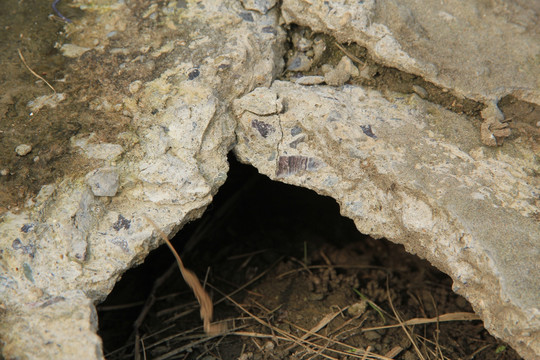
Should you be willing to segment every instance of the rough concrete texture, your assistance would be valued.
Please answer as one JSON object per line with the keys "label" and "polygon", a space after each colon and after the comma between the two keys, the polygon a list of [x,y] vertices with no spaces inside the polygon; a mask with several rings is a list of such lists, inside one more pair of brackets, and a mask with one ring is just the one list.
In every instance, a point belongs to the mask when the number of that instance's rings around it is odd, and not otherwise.
{"label": "rough concrete texture", "polygon": [[[274,179],[314,189],[337,199],[344,215],[353,218],[361,232],[405,244],[408,250],[426,258],[455,279],[455,290],[467,297],[492,333],[511,343],[527,360],[540,356],[539,226],[532,216],[539,211],[538,157],[528,142],[512,141],[497,149],[483,147],[475,127],[465,118],[412,96],[386,95],[358,87],[306,87],[280,82],[267,89],[283,68],[284,30],[278,26],[279,10],[275,0],[172,1],[163,3],[92,0],[74,1],[86,14],[68,27],[69,43],[60,48],[66,57],[82,58],[80,71],[88,71],[86,61],[122,57],[102,76],[119,87],[97,99],[81,94],[81,100],[114,120],[118,112],[129,119],[129,128],[105,141],[91,131],[73,136],[70,151],[84,155],[85,167],[74,162],[61,179],[43,186],[21,211],[2,213],[0,229],[0,337],[6,359],[102,359],[101,341],[96,335],[95,304],[105,298],[124,271],[137,264],[162,242],[141,215],[149,215],[168,235],[176,232],[187,222],[199,217],[227,176],[226,154],[237,142],[236,155]],[[486,110],[485,143],[507,135],[495,102],[507,93],[538,104],[538,6],[536,2],[470,1],[466,2],[342,1],[283,1],[283,18],[336,36],[339,41],[354,41],[368,48],[371,55],[383,63],[410,72],[459,95],[491,104]],[[70,100],[58,93],[56,103],[38,105],[61,108]],[[304,83],[321,83],[324,78],[304,78]],[[234,101],[235,118],[230,112],[230,104]]]}
{"label": "rough concrete texture", "polygon": [[[78,175],[79,164],[72,164],[73,171],[55,183],[44,186],[37,197],[29,200],[26,207],[18,213],[2,214],[0,232],[0,295],[1,303],[0,336],[4,359],[103,359],[101,341],[97,335],[97,318],[94,305],[108,294],[123,272],[144,260],[147,254],[162,242],[141,215],[146,215],[168,234],[174,233],[186,223],[200,216],[226,178],[228,167],[226,156],[234,142],[234,120],[226,110],[231,100],[259,86],[269,85],[283,63],[281,50],[284,33],[277,25],[278,11],[248,12],[238,2],[223,0],[204,4],[192,3],[159,8],[154,4],[129,4],[123,2],[93,1],[87,17],[70,27],[72,43],[84,47],[88,61],[105,53],[122,52],[125,64],[112,70],[114,80],[128,88],[117,107],[130,117],[130,131],[119,133],[114,144],[101,141],[92,134],[77,135],[71,142],[73,152],[79,151],[92,162],[86,174]],[[108,45],[113,31],[129,34],[121,49]],[[109,97],[93,100],[92,107],[111,108],[117,94],[112,92]],[[157,15],[171,40],[167,41],[155,32]],[[138,78],[145,67],[159,70],[142,79]]]}
{"label": "rough concrete texture", "polygon": [[354,42],[367,48],[372,56],[383,64],[417,75],[445,89],[449,89],[457,95],[485,103],[488,108],[482,115],[485,121],[481,133],[484,144],[493,146],[501,144],[510,133],[503,115],[496,106],[501,97],[511,94],[528,102],[540,104],[540,20],[540,3],[536,1],[519,0],[510,2],[497,0],[481,1],[398,0],[332,1],[284,0],[282,7],[283,18],[288,22],[306,26],[314,30],[332,35],[341,43]]}
{"label": "rough concrete texture", "polygon": [[241,161],[254,165],[260,172],[276,180],[312,189],[337,200],[343,215],[353,219],[361,232],[404,244],[407,250],[428,260],[453,278],[455,291],[465,296],[481,316],[487,329],[510,342],[526,357],[531,359],[540,354],[540,247],[540,226],[532,215],[538,210],[539,179],[534,176],[540,169],[536,158],[523,145],[505,146],[503,150],[491,150],[482,145],[469,121],[465,118],[412,95],[389,94],[386,98],[376,91],[348,85],[340,89],[325,86],[306,87],[288,82],[275,81],[270,88],[259,88],[234,102],[234,111],[238,120],[236,153]]}

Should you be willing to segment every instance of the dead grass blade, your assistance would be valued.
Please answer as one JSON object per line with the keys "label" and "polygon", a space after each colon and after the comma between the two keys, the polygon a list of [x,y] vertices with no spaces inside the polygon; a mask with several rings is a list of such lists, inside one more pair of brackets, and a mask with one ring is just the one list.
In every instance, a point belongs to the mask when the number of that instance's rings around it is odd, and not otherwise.
{"label": "dead grass blade", "polygon": [[335,45],[346,55],[353,61],[357,63],[358,65],[362,65],[363,66],[359,69],[362,70],[367,66],[367,62],[365,62],[361,60],[357,57],[355,56],[347,50],[342,45],[337,42],[335,42]]}
{"label": "dead grass blade", "polygon": [[[276,279],[279,280],[290,275],[295,274],[301,271],[306,270],[311,273],[311,270],[320,269],[327,269],[329,265],[314,265],[308,266],[299,261],[298,262],[302,265],[302,269],[295,269],[287,271],[276,276]],[[386,268],[380,266],[362,265],[334,265],[331,267],[338,269],[371,269],[386,270]],[[295,260],[293,257],[291,260]]]}
{"label": "dead grass blade", "polygon": [[53,90],[54,94],[56,94],[56,91],[52,85],[46,80],[41,76],[39,75],[28,66],[24,57],[20,49],[17,49],[19,56],[21,60],[25,66],[32,74],[33,75],[46,83],[47,86]]}
{"label": "dead grass blade", "polygon": [[425,360],[425,359],[416,342],[412,335],[410,334],[396,310],[393,304],[390,293],[389,288],[389,278],[387,277],[386,281],[387,295],[391,308],[393,312],[401,327],[410,341],[414,348],[417,355],[421,360]]}
{"label": "dead grass blade", "polygon": [[[282,340],[292,342],[296,345],[303,347],[307,351],[312,353],[324,346],[307,340],[303,340],[299,337],[287,332],[264,321],[255,315],[253,314],[240,304],[227,295],[223,293],[218,289],[210,284],[208,285],[213,288],[233,304],[261,325],[268,328],[279,335],[265,335],[265,337],[278,337]],[[349,345],[316,333],[311,334],[320,339],[328,341],[332,344],[339,345],[352,350],[349,352],[325,347],[325,349],[333,353],[350,357],[380,360],[392,360],[390,358],[353,347]],[[289,322],[286,322],[305,333],[308,333],[309,331]],[[320,356],[330,360],[336,359],[323,353],[319,353]],[[236,334],[241,336],[241,333]]]}
{"label": "dead grass blade", "polygon": [[366,351],[362,357],[362,359],[360,360],[366,360],[367,354],[371,351],[371,347],[369,344],[366,349]]}
{"label": "dead grass blade", "polygon": [[221,335],[217,334],[218,335],[211,335],[190,343],[184,346],[177,348],[174,349],[166,353],[155,358],[153,359],[156,360],[164,360],[188,350],[200,344],[201,344]]}
{"label": "dead grass blade", "polygon": [[[246,283],[239,287],[235,289],[235,290],[228,294],[228,296],[233,296],[244,289],[264,276],[280,262],[284,258],[281,257],[271,265],[265,270]],[[177,314],[168,318],[165,322],[168,323],[172,322],[192,312],[192,310],[187,310],[180,314]],[[172,308],[163,310],[158,313],[159,317],[167,313],[175,310],[177,308]],[[227,299],[223,297],[215,301],[216,306]]]}
{"label": "dead grass blade", "polygon": [[427,318],[414,318],[403,322],[398,324],[389,325],[374,327],[366,328],[362,329],[363,332],[384,329],[400,327],[403,325],[408,326],[427,324],[435,323],[439,322],[462,321],[467,321],[482,320],[479,316],[473,313],[465,312],[457,312],[440,315],[439,317]]}
{"label": "dead grass blade", "polygon": [[[333,313],[328,314],[321,319],[318,324],[309,330],[305,332],[305,334],[298,339],[302,341],[308,338],[309,336],[314,335],[331,322],[335,317],[342,313],[341,309],[339,312]],[[292,345],[286,349],[286,351],[290,351],[294,346],[297,346],[294,344]]]}
{"label": "dead grass blade", "polygon": [[385,356],[390,358],[393,359],[400,354],[403,350],[404,349],[400,346],[395,346],[395,347],[390,350],[390,351],[385,354]]}
{"label": "dead grass blade", "polygon": [[182,260],[163,231],[160,230],[154,222],[145,215],[143,215],[147,222],[153,226],[160,236],[165,242],[175,257],[182,275],[185,281],[194,293],[201,307],[200,311],[200,315],[203,320],[205,333],[211,335],[216,335],[222,333],[224,329],[221,325],[216,324],[212,324],[213,310],[213,305],[209,295],[204,289],[195,274],[190,270],[184,267]]}

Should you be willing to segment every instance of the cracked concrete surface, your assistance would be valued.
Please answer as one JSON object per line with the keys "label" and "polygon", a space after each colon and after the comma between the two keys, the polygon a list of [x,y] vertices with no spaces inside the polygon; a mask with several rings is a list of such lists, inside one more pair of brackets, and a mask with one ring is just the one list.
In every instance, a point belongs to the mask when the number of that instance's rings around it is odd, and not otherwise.
{"label": "cracked concrete surface", "polygon": [[283,16],[287,22],[306,26],[316,31],[330,34],[343,43],[353,42],[366,47],[371,55],[383,64],[420,76],[429,81],[460,96],[483,102],[488,108],[483,114],[482,141],[489,146],[500,145],[511,133],[496,103],[503,97],[511,94],[525,101],[540,104],[539,78],[540,28],[538,19],[540,8],[538,2],[520,1],[472,1],[465,3],[458,1],[396,1],[392,0],[378,1],[371,0],[359,2],[349,1],[312,2],[304,0],[284,0],[282,8]]}

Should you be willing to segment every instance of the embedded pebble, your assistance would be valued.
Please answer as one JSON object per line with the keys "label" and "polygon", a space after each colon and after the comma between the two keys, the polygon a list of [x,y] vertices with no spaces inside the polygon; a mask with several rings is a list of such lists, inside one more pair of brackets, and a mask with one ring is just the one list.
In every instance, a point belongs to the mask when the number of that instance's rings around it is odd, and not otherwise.
{"label": "embedded pebble", "polygon": [[51,108],[55,108],[60,102],[66,99],[66,95],[63,93],[57,93],[53,95],[44,95],[37,98],[28,102],[27,106],[31,109],[34,113],[41,109],[42,107],[47,106]]}
{"label": "embedded pebble", "polygon": [[371,80],[375,71],[373,70],[375,69],[369,66],[363,66],[362,70],[360,72],[359,76],[364,79],[369,80]]}
{"label": "embedded pebble", "polygon": [[323,74],[325,74],[333,70],[335,68],[332,65],[328,64],[324,64],[321,66],[321,70]]}
{"label": "embedded pebble", "polygon": [[297,49],[302,52],[306,52],[312,48],[313,42],[312,40],[301,37],[303,38],[299,39],[296,45]]}
{"label": "embedded pebble", "polygon": [[422,98],[426,98],[428,96],[428,92],[422,87],[417,85],[412,85],[412,89],[416,94]]}
{"label": "embedded pebble", "polygon": [[119,176],[117,170],[113,168],[102,168],[90,172],[87,176],[87,183],[90,187],[92,191],[95,196],[115,196],[119,186]]}
{"label": "embedded pebble", "polygon": [[359,71],[353,63],[347,56],[343,56],[338,65],[334,69],[330,71],[325,74],[325,81],[328,85],[335,86],[340,86],[344,84],[349,80],[351,76],[359,76]]}
{"label": "embedded pebble", "polygon": [[368,331],[364,333],[363,332],[363,336],[368,339],[374,341],[380,338],[381,336],[380,334],[375,331]]}
{"label": "embedded pebble", "polygon": [[311,68],[312,62],[305,54],[301,53],[297,53],[290,59],[287,66],[287,70],[292,71],[307,71]]}
{"label": "embedded pebble", "polygon": [[326,49],[326,44],[323,38],[319,36],[314,39],[313,44],[313,54],[314,52],[313,58],[313,62],[318,62],[322,57]]}
{"label": "embedded pebble", "polygon": [[304,76],[300,78],[298,78],[295,82],[296,84],[301,85],[317,85],[323,83],[326,79],[322,76]]}
{"label": "embedded pebble", "polygon": [[118,144],[104,143],[94,143],[96,137],[94,133],[86,137],[80,138],[75,137],[70,140],[73,146],[81,148],[85,156],[92,159],[96,159],[107,160],[112,161],[122,154],[124,150],[122,146]]}
{"label": "embedded pebble", "polygon": [[5,168],[1,170],[0,169],[0,174],[1,176],[5,176],[9,175],[9,169]]}
{"label": "embedded pebble", "polygon": [[137,93],[140,90],[142,83],[140,80],[133,81],[135,82],[130,83],[129,88],[130,93],[133,94]]}
{"label": "embedded pebble", "polygon": [[16,147],[15,152],[20,156],[24,156],[31,152],[32,148],[30,145],[25,144],[21,144]]}
{"label": "embedded pebble", "polygon": [[272,8],[277,4],[277,0],[241,0],[244,8],[248,10],[253,10],[258,12],[264,15],[268,12],[268,10]]}

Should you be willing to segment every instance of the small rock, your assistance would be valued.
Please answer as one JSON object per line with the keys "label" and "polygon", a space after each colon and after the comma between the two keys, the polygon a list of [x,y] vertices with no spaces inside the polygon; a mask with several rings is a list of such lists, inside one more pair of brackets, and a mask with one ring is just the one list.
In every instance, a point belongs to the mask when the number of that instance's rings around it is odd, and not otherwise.
{"label": "small rock", "polygon": [[321,59],[326,49],[326,44],[323,38],[319,36],[314,39],[313,46],[313,51],[314,55],[313,58],[313,62],[316,63]]}
{"label": "small rock", "polygon": [[419,96],[424,99],[427,98],[428,94],[426,90],[422,87],[417,85],[412,85],[412,90]]}
{"label": "small rock", "polygon": [[64,44],[60,49],[64,56],[72,58],[76,58],[80,56],[86,52],[90,50],[90,48],[84,47],[79,46],[74,44]]}
{"label": "small rock", "polygon": [[9,175],[9,169],[5,168],[1,170],[0,169],[0,174],[1,176],[5,176]]}
{"label": "small rock", "polygon": [[119,186],[119,176],[117,170],[113,168],[102,168],[90,172],[87,176],[87,182],[95,196],[115,196]]}
{"label": "small rock", "polygon": [[137,93],[140,90],[142,83],[140,80],[133,81],[135,82],[130,83],[129,88],[130,93],[133,94]]}
{"label": "small rock", "polygon": [[365,301],[361,301],[350,306],[348,310],[348,314],[352,317],[354,317],[362,315],[366,310],[367,306],[367,302]]}
{"label": "small rock", "polygon": [[31,145],[23,144],[21,144],[16,147],[15,152],[20,156],[24,156],[31,152],[32,148]]}
{"label": "small rock", "polygon": [[317,85],[323,83],[326,79],[322,76],[305,76],[298,78],[295,82],[296,84],[301,85]]}
{"label": "small rock", "polygon": [[347,72],[352,76],[356,77],[359,76],[359,72],[358,68],[354,65],[353,61],[348,57],[347,56],[343,56],[338,65],[337,68],[340,69],[340,68]]}
{"label": "small rock", "polygon": [[504,122],[504,116],[498,107],[496,103],[489,103],[485,109],[481,111],[481,115],[484,120],[481,126],[481,139],[483,144],[490,146],[499,146],[503,144],[505,138],[509,137],[511,134],[511,130],[508,126],[508,124]]}
{"label": "small rock", "polygon": [[252,358],[253,357],[253,353],[249,352],[245,353],[244,353],[237,359],[240,360],[248,360]]}
{"label": "small rock", "polygon": [[306,52],[311,49],[313,45],[313,41],[302,37],[298,42],[296,45],[297,49],[302,52]]}
{"label": "small rock", "polygon": [[60,102],[66,99],[66,95],[63,93],[57,93],[53,95],[44,95],[37,98],[28,102],[27,106],[30,107],[31,111],[35,113],[43,107],[47,106],[51,108],[55,108]]}
{"label": "small rock", "polygon": [[96,137],[94,133],[93,133],[88,136],[82,137],[73,137],[71,140],[72,145],[80,148],[85,156],[91,159],[98,159],[103,160],[114,161],[118,157],[124,152],[124,148],[120,144],[102,143],[96,143]]}
{"label": "small rock", "polygon": [[368,331],[364,333],[364,337],[370,340],[374,341],[380,338],[382,336],[375,331]]}
{"label": "small rock", "polygon": [[362,70],[360,72],[359,76],[363,79],[367,80],[371,80],[373,78],[374,70],[372,67],[368,66],[363,66]]}
{"label": "small rock", "polygon": [[277,1],[278,0],[242,0],[242,3],[245,9],[249,10],[253,10],[258,12],[264,15],[268,12],[268,10],[272,8],[276,5]]}
{"label": "small rock", "polygon": [[340,86],[344,84],[349,80],[351,76],[359,76],[359,71],[353,63],[347,56],[343,56],[336,68],[330,71],[325,74],[325,81],[328,85],[335,86]]}
{"label": "small rock", "polygon": [[287,66],[287,70],[292,71],[307,71],[311,68],[312,62],[305,54],[301,53],[297,53],[290,59]]}
{"label": "small rock", "polygon": [[332,65],[328,64],[324,64],[321,66],[321,70],[323,74],[326,74],[331,71],[335,69],[334,68]]}

